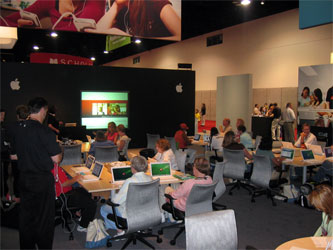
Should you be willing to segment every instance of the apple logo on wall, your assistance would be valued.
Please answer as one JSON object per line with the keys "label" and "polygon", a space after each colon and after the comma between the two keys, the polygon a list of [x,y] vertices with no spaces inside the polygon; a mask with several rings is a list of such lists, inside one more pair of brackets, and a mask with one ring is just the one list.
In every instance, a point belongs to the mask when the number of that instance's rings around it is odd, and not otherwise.
{"label": "apple logo on wall", "polygon": [[16,79],[10,82],[10,86],[12,90],[19,90],[20,88],[20,82],[16,77]]}
{"label": "apple logo on wall", "polygon": [[178,93],[182,93],[183,91],[183,87],[181,83],[180,82],[177,86],[176,84],[176,92]]}

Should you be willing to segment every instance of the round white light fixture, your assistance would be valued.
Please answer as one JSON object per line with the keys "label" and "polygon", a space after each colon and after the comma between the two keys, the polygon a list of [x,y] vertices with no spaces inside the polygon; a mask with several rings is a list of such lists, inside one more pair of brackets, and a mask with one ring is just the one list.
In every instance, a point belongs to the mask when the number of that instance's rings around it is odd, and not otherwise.
{"label": "round white light fixture", "polygon": [[263,5],[266,3],[263,1],[261,1],[260,4]]}
{"label": "round white light fixture", "polygon": [[135,39],[135,43],[138,44],[142,43],[141,42],[141,40],[139,39]]}
{"label": "round white light fixture", "polygon": [[89,58],[93,61],[95,61],[97,59],[94,57]]}
{"label": "round white light fixture", "polygon": [[52,35],[50,36],[54,38],[58,37],[58,34],[55,32],[53,32],[49,35]]}
{"label": "round white light fixture", "polygon": [[242,0],[241,3],[242,5],[246,6],[250,4],[252,2],[249,0]]}
{"label": "round white light fixture", "polygon": [[104,50],[104,54],[109,54],[109,51]]}
{"label": "round white light fixture", "polygon": [[39,50],[39,47],[36,45],[34,45],[33,48],[35,50]]}

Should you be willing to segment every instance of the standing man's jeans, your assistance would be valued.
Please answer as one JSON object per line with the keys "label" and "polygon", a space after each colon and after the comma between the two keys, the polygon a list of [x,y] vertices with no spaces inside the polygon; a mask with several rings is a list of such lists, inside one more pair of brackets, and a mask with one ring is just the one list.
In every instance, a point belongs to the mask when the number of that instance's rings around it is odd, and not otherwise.
{"label": "standing man's jeans", "polygon": [[294,144],[295,143],[294,134],[293,122],[285,122],[283,126],[284,130],[282,131],[284,131],[284,135],[285,141],[286,141],[290,142]]}
{"label": "standing man's jeans", "polygon": [[280,127],[279,123],[280,119],[273,119],[271,127],[272,137],[273,140],[279,140],[280,138]]}

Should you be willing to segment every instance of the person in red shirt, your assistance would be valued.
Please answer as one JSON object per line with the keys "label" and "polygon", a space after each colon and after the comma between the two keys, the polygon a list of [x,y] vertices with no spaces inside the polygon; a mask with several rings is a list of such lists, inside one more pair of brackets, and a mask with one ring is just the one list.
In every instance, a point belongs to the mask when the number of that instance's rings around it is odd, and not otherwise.
{"label": "person in red shirt", "polygon": [[189,129],[187,125],[185,123],[181,123],[180,126],[180,130],[179,130],[176,132],[174,137],[177,144],[178,149],[186,149],[189,144],[190,146],[191,142],[187,136],[187,130]]}
{"label": "person in red shirt", "polygon": [[[77,228],[77,231],[82,232],[87,232],[87,228],[89,224],[89,222],[93,220],[95,216],[96,210],[97,205],[95,201],[91,199],[91,195],[87,191],[80,187],[76,188],[72,188],[73,184],[81,179],[83,175],[77,175],[71,179],[68,179],[63,169],[55,164],[54,168],[52,170],[55,179],[55,183],[56,197],[62,202],[67,202],[67,207],[76,207],[80,208],[81,212],[81,219]],[[65,205],[63,209],[66,209]]]}

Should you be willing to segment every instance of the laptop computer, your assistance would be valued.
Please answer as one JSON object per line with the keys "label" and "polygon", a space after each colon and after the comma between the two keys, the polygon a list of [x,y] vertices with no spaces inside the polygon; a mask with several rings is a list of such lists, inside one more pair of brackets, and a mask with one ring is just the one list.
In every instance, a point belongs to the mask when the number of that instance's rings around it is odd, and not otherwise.
{"label": "laptop computer", "polygon": [[201,135],[199,134],[195,134],[194,138],[192,138],[196,141],[199,141],[201,137]]}
{"label": "laptop computer", "polygon": [[333,152],[331,147],[326,147],[324,148],[326,159],[331,160],[333,160]]}
{"label": "laptop computer", "polygon": [[305,149],[307,150],[301,150],[301,155],[303,159],[304,162],[312,164],[321,164],[321,161],[315,159],[315,157],[313,151],[309,149]]}
{"label": "laptop computer", "polygon": [[96,161],[93,169],[91,174],[87,174],[83,173],[80,174],[84,176],[83,177],[82,181],[84,182],[97,181],[99,180],[102,173],[103,167],[103,163],[99,162]]}
{"label": "laptop computer", "polygon": [[170,162],[151,162],[150,164],[150,168],[151,174],[153,178],[168,177],[172,176],[172,174]]}
{"label": "laptop computer", "polygon": [[210,142],[210,135],[205,135],[207,134],[203,135],[203,141],[206,142]]}
{"label": "laptop computer", "polygon": [[75,173],[86,172],[90,172],[91,170],[91,168],[95,160],[95,157],[91,155],[89,155],[87,159],[85,164],[83,164],[77,165],[72,167],[72,169]]}
{"label": "laptop computer", "polygon": [[294,159],[295,154],[295,150],[294,149],[286,148],[282,148],[281,153],[281,157],[285,158],[285,160],[283,160],[283,163],[289,163],[293,161]]}
{"label": "laptop computer", "polygon": [[282,145],[282,148],[288,148],[293,149],[294,147],[292,143],[290,142],[285,141],[281,141]]}
{"label": "laptop computer", "polygon": [[120,166],[116,167],[112,167],[111,169],[112,177],[112,183],[117,184],[122,184],[126,179],[130,178],[133,174],[131,170],[131,166]]}
{"label": "laptop computer", "polygon": [[308,149],[312,150],[315,155],[323,155],[323,151],[321,146],[319,145],[305,144],[307,148]]}

